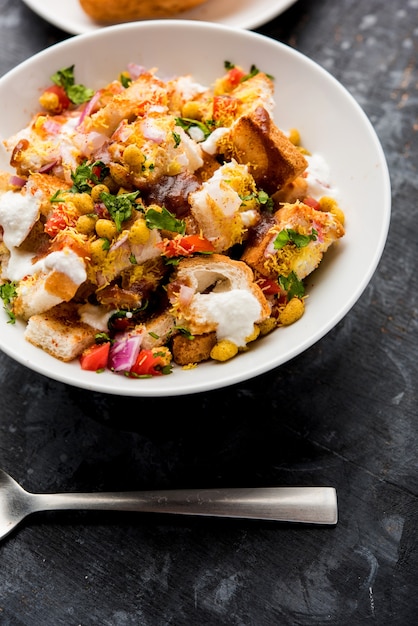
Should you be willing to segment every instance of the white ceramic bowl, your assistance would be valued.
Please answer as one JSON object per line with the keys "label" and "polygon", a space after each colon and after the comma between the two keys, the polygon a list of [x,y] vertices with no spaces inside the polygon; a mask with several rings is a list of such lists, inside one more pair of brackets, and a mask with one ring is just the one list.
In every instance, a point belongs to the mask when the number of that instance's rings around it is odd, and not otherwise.
{"label": "white ceramic bowl", "polygon": [[[361,108],[343,86],[321,67],[292,48],[255,33],[212,23],[174,20],[135,22],[74,37],[41,52],[12,70],[0,80],[0,100],[3,106],[0,121],[0,140],[8,137],[27,124],[31,114],[36,111],[39,94],[49,83],[49,77],[58,69],[75,64],[76,81],[97,89],[119,75],[130,61],[148,67],[157,67],[161,76],[190,73],[200,82],[209,85],[222,74],[226,60],[248,69],[252,64],[275,77],[276,122],[281,129],[298,128],[307,147],[323,156],[329,164],[333,183],[339,190],[340,203],[346,215],[346,236],[326,254],[320,267],[307,281],[309,295],[305,315],[294,325],[279,329],[253,344],[250,350],[225,363],[207,362],[187,371],[175,366],[173,374],[146,379],[131,379],[108,372],[99,374],[81,370],[78,362],[62,363],[27,342],[23,337],[23,324],[10,325],[4,311],[0,310],[0,348],[18,362],[50,378],[79,387],[105,393],[134,396],[169,396],[195,393],[227,386],[257,376],[285,363],[317,342],[345,316],[361,295],[374,273],[385,245],[390,219],[390,182],[385,156],[374,130]],[[0,155],[0,169],[9,169],[7,156],[4,151]]]}

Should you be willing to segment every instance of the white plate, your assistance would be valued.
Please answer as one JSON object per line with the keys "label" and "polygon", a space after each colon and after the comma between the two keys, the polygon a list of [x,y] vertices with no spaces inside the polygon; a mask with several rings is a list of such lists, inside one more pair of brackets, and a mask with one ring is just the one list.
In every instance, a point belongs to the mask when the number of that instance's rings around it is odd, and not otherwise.
{"label": "white plate", "polygon": [[[184,19],[215,22],[246,29],[256,28],[276,17],[296,2],[296,0],[209,0],[203,5],[182,13],[177,17]],[[82,9],[78,0],[23,0],[26,5],[43,18],[64,31],[74,34],[80,34],[102,28],[89,18]]]}
{"label": "white plate", "polygon": [[[346,217],[346,235],[327,254],[319,269],[308,280],[308,297],[305,315],[292,326],[281,328],[253,343],[251,349],[224,363],[208,362],[188,371],[178,368],[170,375],[147,379],[133,380],[107,372],[100,374],[81,370],[78,363],[64,364],[29,344],[23,337],[23,324],[10,325],[0,305],[0,348],[18,362],[53,379],[80,387],[107,393],[136,396],[166,396],[194,393],[223,387],[257,376],[290,360],[317,342],[343,318],[359,298],[374,273],[384,248],[390,221],[391,201],[390,182],[385,156],[375,132],[364,112],[345,88],[325,70],[292,48],[251,31],[198,21],[160,20],[114,26],[77,36],[44,50],[11,71],[0,80],[0,100],[3,106],[0,121],[0,141],[27,124],[30,114],[38,110],[37,97],[55,70],[75,64],[76,81],[96,89],[120,74],[131,61],[147,67],[157,67],[161,76],[190,73],[202,83],[209,84],[223,72],[225,59],[247,69],[253,64],[276,78],[276,122],[282,129],[299,128],[305,146],[323,156],[329,164],[333,181],[339,191]],[[8,169],[8,161],[3,150],[0,154],[0,168]]]}

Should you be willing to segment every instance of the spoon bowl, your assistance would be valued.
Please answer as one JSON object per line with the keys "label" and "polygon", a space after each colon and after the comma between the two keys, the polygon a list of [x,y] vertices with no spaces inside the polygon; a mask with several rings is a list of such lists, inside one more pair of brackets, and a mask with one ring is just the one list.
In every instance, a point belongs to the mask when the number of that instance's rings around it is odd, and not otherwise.
{"label": "spoon bowl", "polygon": [[37,512],[59,510],[103,510],[164,513],[218,517],[240,518],[316,524],[335,525],[338,519],[336,490],[332,487],[299,487],[235,488],[207,489],[190,489],[102,493],[62,493],[38,494],[27,492],[6,471],[0,470],[0,540],[7,536],[12,530],[28,516]]}

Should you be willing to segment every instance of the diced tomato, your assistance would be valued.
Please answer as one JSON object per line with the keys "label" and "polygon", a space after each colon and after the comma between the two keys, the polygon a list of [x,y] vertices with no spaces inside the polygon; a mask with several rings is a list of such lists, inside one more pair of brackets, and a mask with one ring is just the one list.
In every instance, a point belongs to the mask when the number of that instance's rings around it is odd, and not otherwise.
{"label": "diced tomato", "polygon": [[48,218],[45,224],[44,229],[47,234],[52,237],[55,237],[59,231],[63,230],[68,226],[67,222],[65,212],[61,206],[58,206],[51,214]]}
{"label": "diced tomato", "polygon": [[91,346],[85,350],[83,352],[80,357],[81,368],[85,370],[91,371],[95,371],[105,369],[107,365],[110,347],[110,342],[104,342],[106,343],[96,344]]}
{"label": "diced tomato", "polygon": [[281,289],[277,281],[267,278],[263,277],[258,279],[257,283],[265,295],[274,295],[280,293]]}
{"label": "diced tomato", "polygon": [[225,95],[218,95],[213,97],[213,119],[218,123],[228,124],[235,118],[238,108],[238,101],[236,97]]}
{"label": "diced tomato", "polygon": [[182,247],[192,253],[214,252],[214,246],[209,240],[204,237],[200,235],[188,235],[183,237],[181,243]]}
{"label": "diced tomato", "polygon": [[161,356],[155,356],[152,350],[142,349],[139,353],[135,363],[130,372],[138,376],[157,376],[162,375],[161,367],[165,366],[163,360]]}
{"label": "diced tomato", "polygon": [[241,68],[237,67],[233,67],[228,71],[227,75],[229,83],[234,87],[238,85],[243,77],[244,77],[245,73]]}
{"label": "diced tomato", "polygon": [[307,205],[316,210],[318,210],[320,209],[320,205],[318,201],[312,197],[310,196],[308,196],[303,199],[303,203]]}
{"label": "diced tomato", "polygon": [[94,165],[92,168],[92,173],[96,176],[99,181],[101,176],[102,170],[102,166],[98,165]]}
{"label": "diced tomato", "polygon": [[180,256],[191,256],[196,253],[211,253],[215,251],[213,244],[206,238],[200,235],[187,235],[185,236],[179,237],[169,240],[168,239],[162,242],[160,247],[162,247],[164,255],[170,258]]}
{"label": "diced tomato", "polygon": [[[63,87],[56,85],[52,85],[44,91],[44,94],[53,94],[56,98],[56,104],[53,108],[55,113],[60,113],[65,110],[69,109],[71,102],[66,93]],[[48,106],[47,108],[49,109],[52,107]]]}

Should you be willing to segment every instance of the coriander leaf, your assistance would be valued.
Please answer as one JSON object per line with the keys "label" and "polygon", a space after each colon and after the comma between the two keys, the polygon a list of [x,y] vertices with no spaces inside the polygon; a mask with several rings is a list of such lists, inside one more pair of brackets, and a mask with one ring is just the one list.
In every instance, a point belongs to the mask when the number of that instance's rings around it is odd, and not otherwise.
{"label": "coriander leaf", "polygon": [[103,181],[109,172],[109,167],[105,165],[102,161],[96,161],[89,164],[85,162],[77,167],[75,171],[71,173],[71,178],[73,182],[73,186],[71,187],[70,192],[75,193],[81,193],[85,192],[90,193],[93,186]]}
{"label": "coriander leaf", "polygon": [[201,122],[197,120],[190,118],[176,117],[176,124],[181,127],[187,132],[194,126],[199,128],[202,132],[205,139],[211,134],[214,128],[215,124],[214,120],[208,120],[205,122]]}
{"label": "coriander leaf", "polygon": [[261,190],[258,193],[258,202],[262,205],[268,210],[271,211],[274,207],[274,203],[272,198],[265,192]]}
{"label": "coriander leaf", "polygon": [[51,80],[57,85],[63,88],[71,101],[75,104],[80,104],[91,99],[94,94],[94,91],[80,84],[75,84],[74,75],[74,64],[72,66],[58,70],[55,74],[51,76]]}
{"label": "coriander leaf", "polygon": [[172,132],[173,139],[175,143],[175,148],[176,148],[180,145],[181,141],[181,138],[179,134],[175,132]]}
{"label": "coriander leaf", "polygon": [[278,250],[282,248],[289,243],[293,243],[297,248],[301,248],[307,246],[310,241],[316,241],[318,232],[313,228],[310,235],[304,235],[298,232],[293,229],[288,228],[280,231],[274,241],[274,249]]}
{"label": "coriander leaf", "polygon": [[283,275],[279,276],[279,283],[282,288],[286,291],[288,299],[289,300],[294,297],[298,297],[300,298],[304,296],[305,290],[303,282],[299,280],[295,273],[291,272],[287,277]]}
{"label": "coriander leaf", "polygon": [[96,333],[95,338],[95,342],[96,344],[100,344],[108,342],[114,343],[113,342],[107,333],[103,332],[98,332],[100,333]]}
{"label": "coriander leaf", "polygon": [[149,229],[154,229],[167,230],[171,232],[176,232],[181,234],[185,234],[186,225],[184,220],[180,220],[178,219],[164,207],[159,211],[151,208],[147,210],[145,216],[146,224]]}
{"label": "coriander leaf", "polygon": [[56,202],[60,203],[61,202],[65,202],[65,197],[63,194],[62,196],[63,192],[62,190],[57,190],[50,199],[50,203],[54,203]]}
{"label": "coriander leaf", "polygon": [[122,223],[130,218],[132,214],[132,210],[136,199],[139,194],[139,191],[130,193],[120,194],[116,196],[109,193],[102,192],[99,197],[108,210],[119,232],[122,230]]}
{"label": "coriander leaf", "polygon": [[132,78],[130,76],[126,76],[128,75],[122,73],[120,76],[120,81],[122,85],[124,88],[128,88],[132,82]]}
{"label": "coriander leaf", "polygon": [[195,338],[195,337],[186,327],[180,326],[175,326],[175,329],[190,340],[194,340]]}
{"label": "coriander leaf", "polygon": [[274,203],[272,198],[264,191],[260,190],[259,192],[255,192],[244,196],[240,196],[243,202],[247,202],[254,199],[268,211],[272,211],[274,207]]}
{"label": "coriander leaf", "polygon": [[66,91],[69,98],[74,104],[78,105],[88,101],[93,97],[94,93],[92,89],[87,88],[83,85],[79,84],[75,84],[77,85],[72,85],[68,87]]}
{"label": "coriander leaf", "polygon": [[15,323],[16,319],[14,314],[11,309],[10,306],[13,300],[17,296],[16,283],[14,282],[5,283],[0,286],[0,297],[3,301],[4,305],[4,308],[7,313],[9,317],[8,323]]}
{"label": "coriander leaf", "polygon": [[250,71],[247,75],[243,76],[240,82],[244,82],[248,80],[258,74],[260,71],[254,64],[252,65],[251,66]]}

